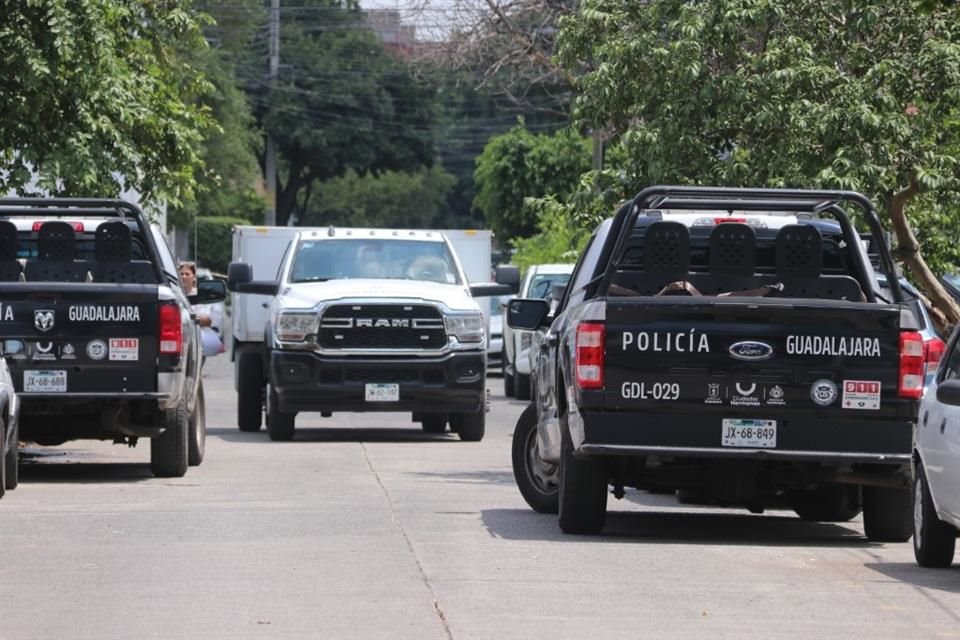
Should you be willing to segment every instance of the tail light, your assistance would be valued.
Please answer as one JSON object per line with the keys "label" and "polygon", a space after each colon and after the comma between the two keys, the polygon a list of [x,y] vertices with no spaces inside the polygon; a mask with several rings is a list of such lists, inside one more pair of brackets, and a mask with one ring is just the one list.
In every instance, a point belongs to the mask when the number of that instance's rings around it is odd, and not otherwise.
{"label": "tail light", "polygon": [[576,335],[576,382],[579,389],[603,389],[604,380],[605,342],[605,326],[600,323],[585,322],[578,325]]}
{"label": "tail light", "polygon": [[925,343],[925,360],[928,370],[935,370],[945,351],[945,344],[943,340],[937,337],[933,337]]}
{"label": "tail light", "polygon": [[[84,226],[83,222],[70,222],[75,232],[80,233],[84,232]],[[32,232],[39,232],[45,221],[35,221],[32,225]]]}
{"label": "tail light", "polygon": [[181,355],[183,343],[181,313],[179,307],[174,303],[164,303],[159,306],[159,316],[158,320],[159,332],[159,353],[166,355]]}
{"label": "tail light", "polygon": [[900,333],[899,346],[899,370],[898,395],[903,398],[918,399],[922,396],[924,383],[927,352],[922,337],[918,332],[906,331]]}

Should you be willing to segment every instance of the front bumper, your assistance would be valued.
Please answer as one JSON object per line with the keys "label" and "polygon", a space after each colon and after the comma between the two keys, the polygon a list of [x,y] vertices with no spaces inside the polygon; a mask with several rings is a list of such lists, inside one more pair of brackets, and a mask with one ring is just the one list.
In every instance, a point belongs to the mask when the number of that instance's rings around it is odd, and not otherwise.
{"label": "front bumper", "polygon": [[[408,357],[396,358],[351,356],[339,357],[302,352],[271,351],[270,374],[271,388],[276,391],[283,412],[314,411],[403,411],[441,413],[482,411],[485,405],[485,351],[455,353],[431,358]],[[368,402],[365,398],[365,385],[369,383],[394,383],[399,385],[399,400],[395,402]]]}
{"label": "front bumper", "polygon": [[911,460],[913,423],[909,421],[876,421],[860,419],[846,419],[818,420],[806,416],[788,417],[777,420],[777,440],[775,448],[742,448],[722,446],[722,416],[705,416],[701,414],[672,414],[668,417],[651,414],[623,413],[582,410],[578,417],[582,419],[583,441],[575,448],[581,454],[713,458],[809,461],[844,463],[906,464]]}

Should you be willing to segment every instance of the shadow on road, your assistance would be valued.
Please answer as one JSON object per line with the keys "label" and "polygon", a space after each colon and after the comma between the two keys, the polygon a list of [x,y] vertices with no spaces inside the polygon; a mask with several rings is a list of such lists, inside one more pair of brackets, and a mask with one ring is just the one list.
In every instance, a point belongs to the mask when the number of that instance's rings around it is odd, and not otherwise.
{"label": "shadow on road", "polygon": [[448,483],[458,483],[475,484],[479,483],[500,484],[514,484],[515,480],[512,472],[508,471],[472,471],[468,472],[412,472],[411,475],[417,476],[423,478],[433,479],[439,482]]}
{"label": "shadow on road", "polygon": [[[894,562],[873,562],[864,564],[865,567],[892,579],[918,587],[948,592],[955,594],[960,593],[960,564],[956,563],[949,569],[931,569],[920,567],[914,563]],[[952,616],[960,622],[960,616],[955,611]]]}
{"label": "shadow on road", "polygon": [[69,452],[48,453],[27,450],[21,454],[19,469],[20,481],[24,483],[66,483],[104,484],[138,482],[153,479],[154,477],[147,462],[139,463],[124,462],[108,463],[83,461],[83,453]]}
{"label": "shadow on road", "polygon": [[697,513],[650,511],[642,512],[609,512],[603,534],[593,537],[566,535],[559,530],[556,516],[539,514],[528,510],[516,509],[493,509],[480,512],[482,521],[492,536],[513,540],[534,540],[580,542],[591,540],[600,543],[622,543],[626,541],[659,544],[713,544],[759,546],[807,546],[812,547],[845,546],[868,548],[875,545],[864,538],[860,531],[853,527],[834,524],[805,522],[795,517],[783,516],[766,516],[743,513]]}
{"label": "shadow on road", "polygon": [[[434,435],[427,434],[415,426],[405,428],[388,428],[298,427],[292,443],[305,442],[353,442],[376,443],[433,443],[440,444],[461,442],[455,434],[450,433]],[[271,442],[265,430],[257,432],[241,432],[235,428],[207,428],[207,436],[230,442],[267,443],[276,446],[285,443]]]}

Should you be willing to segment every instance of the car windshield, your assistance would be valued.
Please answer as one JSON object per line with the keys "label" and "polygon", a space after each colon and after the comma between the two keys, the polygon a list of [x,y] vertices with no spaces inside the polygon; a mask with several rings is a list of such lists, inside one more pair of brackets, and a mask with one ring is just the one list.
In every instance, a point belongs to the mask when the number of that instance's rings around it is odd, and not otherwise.
{"label": "car windshield", "polygon": [[533,277],[530,287],[528,297],[533,298],[547,299],[551,297],[552,293],[552,287],[555,285],[566,285],[570,278],[570,274],[538,274]]}
{"label": "car windshield", "polygon": [[417,280],[451,284],[460,284],[452,257],[445,243],[432,241],[359,238],[358,239],[304,240],[298,245],[290,278],[292,282],[312,282],[336,279],[355,279],[360,278]]}

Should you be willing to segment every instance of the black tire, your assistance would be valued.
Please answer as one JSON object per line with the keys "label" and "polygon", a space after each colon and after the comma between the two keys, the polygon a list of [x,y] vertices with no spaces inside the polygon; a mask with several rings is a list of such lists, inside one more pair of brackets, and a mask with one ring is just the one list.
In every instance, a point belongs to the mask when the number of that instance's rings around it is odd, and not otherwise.
{"label": "black tire", "polygon": [[206,428],[205,407],[205,398],[203,384],[201,380],[198,387],[196,400],[194,410],[190,416],[188,462],[189,466],[197,466],[201,464],[205,455]]}
{"label": "black tire", "polygon": [[523,498],[532,509],[540,513],[559,513],[559,467],[540,460],[538,453],[537,434],[537,412],[535,406],[530,405],[521,413],[514,430],[512,444],[512,464],[515,480]]}
{"label": "black tire", "polygon": [[267,431],[269,436],[272,441],[289,441],[293,439],[295,432],[295,413],[285,413],[280,411],[278,398],[276,392],[268,385],[267,420]]}
{"label": "black tire", "polygon": [[531,395],[530,390],[530,376],[526,374],[522,374],[517,372],[514,377],[514,396],[517,400],[521,400],[525,401],[530,399]]}
{"label": "black tire", "polygon": [[503,373],[504,395],[508,398],[513,397],[514,393],[514,375],[508,372],[508,368],[510,364],[505,350],[504,352],[503,369],[502,368]]}
{"label": "black tire", "polygon": [[574,457],[572,442],[568,431],[566,417],[561,416],[561,425],[562,451],[560,469],[559,508],[559,524],[562,531],[569,534],[597,534],[601,532],[605,524],[608,487],[608,479],[605,467],[601,461],[593,459],[579,459]]}
{"label": "black tire", "polygon": [[6,450],[4,457],[4,469],[0,476],[1,483],[6,490],[13,490],[17,488],[19,483],[18,433],[18,425],[14,425],[10,445]]}
{"label": "black tire", "polygon": [[151,439],[151,470],[156,477],[182,477],[186,473],[188,466],[189,434],[189,417],[185,400],[181,401],[175,409],[167,410],[164,415],[165,429],[161,435]]}
{"label": "black tire", "polygon": [[862,509],[860,485],[827,485],[810,490],[794,491],[789,494],[788,499],[791,507],[802,520],[825,522],[847,522],[856,517]]}
{"label": "black tire", "polygon": [[238,395],[237,399],[238,415],[238,426],[241,431],[248,432],[255,432],[260,430],[263,417],[263,395],[264,391],[263,360],[261,354],[256,351],[244,351],[238,354]]}
{"label": "black tire", "polygon": [[457,433],[462,441],[471,442],[478,442],[482,440],[485,434],[485,420],[486,414],[485,407],[476,413],[458,413],[450,415],[450,421],[451,429]]}
{"label": "black tire", "polygon": [[916,561],[921,567],[936,568],[950,568],[955,552],[957,532],[951,525],[940,520],[937,515],[925,476],[923,466],[918,463],[914,481],[914,513],[913,546]]}
{"label": "black tire", "polygon": [[863,502],[863,518],[865,535],[869,540],[879,542],[906,542],[913,533],[913,487],[900,488],[863,486],[862,490]]}
{"label": "black tire", "polygon": [[421,426],[424,432],[430,434],[441,434],[445,433],[447,426],[447,416],[444,414],[423,414]]}

